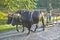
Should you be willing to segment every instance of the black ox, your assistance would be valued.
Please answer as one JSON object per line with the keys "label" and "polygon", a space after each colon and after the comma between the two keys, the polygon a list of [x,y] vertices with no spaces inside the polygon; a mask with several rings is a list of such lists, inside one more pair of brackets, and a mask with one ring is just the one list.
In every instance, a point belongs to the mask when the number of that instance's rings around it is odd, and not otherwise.
{"label": "black ox", "polygon": [[25,10],[21,10],[17,11],[14,15],[13,13],[10,18],[8,16],[8,22],[6,23],[10,22],[13,26],[16,25],[17,32],[18,30],[19,32],[18,27],[18,25],[23,25],[23,30],[21,31],[24,31],[24,27],[27,27],[28,29],[28,31],[27,36],[30,32],[31,26],[34,24],[36,24],[36,27],[34,31],[35,32],[38,27],[38,25],[37,25],[40,20],[42,20],[43,26],[43,31],[45,29],[44,26],[44,20],[42,16],[40,19],[41,14],[40,11],[34,10],[35,11]]}

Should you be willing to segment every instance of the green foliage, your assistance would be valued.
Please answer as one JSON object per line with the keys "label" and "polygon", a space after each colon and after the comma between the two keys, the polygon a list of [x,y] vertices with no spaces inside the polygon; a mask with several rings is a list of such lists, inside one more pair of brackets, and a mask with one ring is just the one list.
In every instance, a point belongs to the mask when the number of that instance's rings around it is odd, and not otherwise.
{"label": "green foliage", "polygon": [[38,0],[37,3],[37,8],[43,8],[47,7],[47,0]]}
{"label": "green foliage", "polygon": [[0,0],[0,10],[4,10],[15,11],[19,9],[32,9],[37,8],[37,9],[41,8],[39,9],[45,8],[49,10],[51,9],[51,8],[49,9],[49,3],[53,4],[52,5],[52,9],[53,8],[60,8],[60,0]]}
{"label": "green foliage", "polygon": [[7,14],[0,11],[0,24],[5,24],[7,19]]}
{"label": "green foliage", "polygon": [[37,8],[47,8],[45,9],[49,8],[49,3],[53,4],[52,5],[52,8],[60,8],[60,0],[38,0],[37,3]]}
{"label": "green foliage", "polygon": [[[4,5],[0,7],[2,8],[0,9],[5,9],[10,11],[14,11],[20,9],[31,9],[36,8],[37,3],[36,5],[35,0],[1,0],[1,4],[0,5]],[[4,7],[3,8],[3,6],[4,6]]]}
{"label": "green foliage", "polygon": [[6,19],[7,14],[0,11],[0,19]]}
{"label": "green foliage", "polygon": [[[9,25],[5,24],[6,25],[0,25],[0,32],[8,31],[16,28],[16,26]],[[21,28],[22,26],[23,25],[19,25],[18,28]]]}

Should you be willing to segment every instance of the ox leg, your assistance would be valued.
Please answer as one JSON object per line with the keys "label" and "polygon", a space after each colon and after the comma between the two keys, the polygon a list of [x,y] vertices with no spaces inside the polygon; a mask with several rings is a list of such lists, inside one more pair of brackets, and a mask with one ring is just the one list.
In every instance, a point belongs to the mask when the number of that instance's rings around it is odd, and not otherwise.
{"label": "ox leg", "polygon": [[23,33],[24,31],[24,25],[22,31]]}
{"label": "ox leg", "polygon": [[31,27],[28,27],[28,31],[27,35],[31,34],[30,33],[30,31]]}
{"label": "ox leg", "polygon": [[18,33],[19,32],[18,27],[18,25],[16,25],[16,29]]}
{"label": "ox leg", "polygon": [[42,22],[43,26],[43,32],[45,30],[45,26],[44,21]]}
{"label": "ox leg", "polygon": [[36,27],[34,31],[35,32],[38,27],[38,25],[36,25]]}
{"label": "ox leg", "polygon": [[43,21],[42,26],[44,32],[45,29],[45,25]]}
{"label": "ox leg", "polygon": [[43,24],[42,28],[43,26],[43,32],[45,30],[45,26]]}

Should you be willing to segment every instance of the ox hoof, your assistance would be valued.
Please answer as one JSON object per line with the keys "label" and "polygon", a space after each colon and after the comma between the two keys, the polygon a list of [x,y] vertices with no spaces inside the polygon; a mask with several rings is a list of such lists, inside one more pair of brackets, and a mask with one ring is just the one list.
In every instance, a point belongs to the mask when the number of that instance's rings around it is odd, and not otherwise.
{"label": "ox hoof", "polygon": [[24,32],[24,30],[21,31]]}
{"label": "ox hoof", "polygon": [[29,33],[26,34],[29,35]]}
{"label": "ox hoof", "polygon": [[36,32],[36,30],[32,31],[35,32]]}
{"label": "ox hoof", "polygon": [[37,31],[30,30],[30,31],[35,33]]}
{"label": "ox hoof", "polygon": [[28,36],[30,33],[27,33]]}
{"label": "ox hoof", "polygon": [[19,30],[16,31],[19,32]]}
{"label": "ox hoof", "polygon": [[45,30],[43,27],[43,32]]}
{"label": "ox hoof", "polygon": [[33,32],[35,31],[31,30],[29,31]]}

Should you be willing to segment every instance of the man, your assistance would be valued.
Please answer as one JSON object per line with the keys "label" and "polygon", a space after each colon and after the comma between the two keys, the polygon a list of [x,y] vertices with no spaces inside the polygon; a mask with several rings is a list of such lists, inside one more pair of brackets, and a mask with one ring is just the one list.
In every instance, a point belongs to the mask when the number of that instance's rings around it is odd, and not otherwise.
{"label": "man", "polygon": [[51,22],[51,13],[49,11],[46,16],[46,23],[49,24],[47,23]]}

